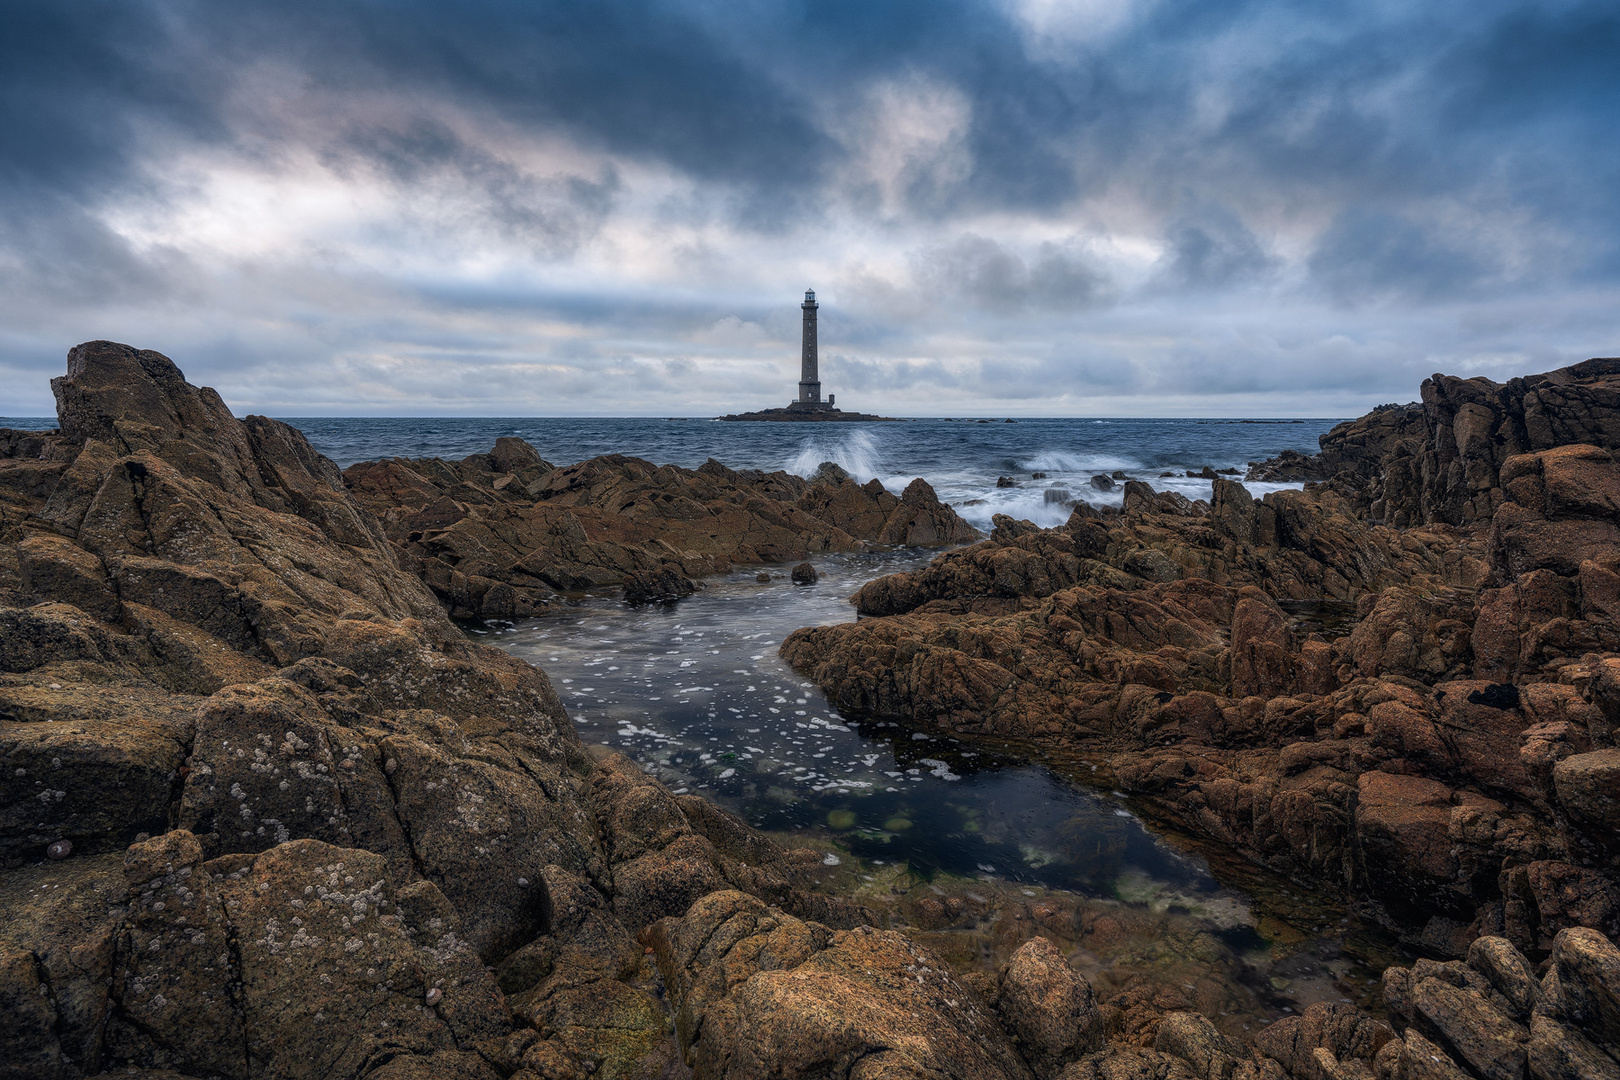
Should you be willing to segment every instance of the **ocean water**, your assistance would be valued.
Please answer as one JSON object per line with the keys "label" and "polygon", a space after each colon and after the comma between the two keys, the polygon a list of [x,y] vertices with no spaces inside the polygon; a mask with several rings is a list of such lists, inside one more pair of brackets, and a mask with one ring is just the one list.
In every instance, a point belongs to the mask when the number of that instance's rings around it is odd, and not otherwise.
{"label": "ocean water", "polygon": [[[1013,423],[935,419],[873,424],[736,423],[702,420],[540,418],[536,419],[465,418],[387,419],[287,418],[341,466],[386,456],[458,458],[490,449],[498,436],[516,435],[532,443],[546,460],[561,466],[606,453],[621,453],[693,469],[712,457],[733,468],[782,469],[808,476],[824,461],[836,462],[862,482],[875,478],[897,493],[915,477],[923,477],[972,524],[987,529],[993,514],[1004,513],[1048,527],[1068,518],[1067,498],[1119,505],[1123,483],[1106,493],[1090,486],[1092,476],[1119,472],[1195,499],[1210,497],[1211,482],[1184,476],[1208,466],[1246,471],[1248,463],[1269,458],[1286,449],[1313,454],[1335,420],[1117,419],[1021,419]],[[1291,485],[1255,484],[1250,487],[1257,495]],[[997,488],[998,477],[1009,477],[1019,486]]]}
{"label": "ocean water", "polygon": [[[1208,466],[1246,471],[1248,463],[1272,457],[1286,449],[1314,454],[1318,438],[1339,421],[1319,419],[1020,419],[1015,422],[931,419],[871,424],[732,423],[701,419],[607,418],[282,418],[304,431],[314,446],[341,466],[390,456],[459,458],[491,449],[497,437],[513,435],[529,440],[547,461],[561,466],[610,452],[693,469],[712,457],[733,468],[782,469],[808,476],[824,461],[834,461],[862,482],[876,478],[896,493],[921,476],[968,521],[987,530],[993,514],[1004,513],[1045,526],[1059,525],[1069,517],[1068,498],[1118,506],[1123,483],[1106,492],[1090,486],[1093,475],[1122,473],[1194,499],[1210,497],[1211,482],[1184,476]],[[54,427],[54,418],[0,418],[0,426],[34,429]],[[1256,495],[1293,485],[1253,484]],[[1017,487],[996,487],[999,477],[1012,478]]]}

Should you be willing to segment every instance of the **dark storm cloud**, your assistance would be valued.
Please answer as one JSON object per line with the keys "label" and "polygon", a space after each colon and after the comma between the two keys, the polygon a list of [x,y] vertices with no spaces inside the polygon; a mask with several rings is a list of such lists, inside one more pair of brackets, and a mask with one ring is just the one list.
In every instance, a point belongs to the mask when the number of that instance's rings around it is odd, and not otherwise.
{"label": "dark storm cloud", "polygon": [[1056,244],[1044,243],[1028,260],[993,240],[968,233],[950,246],[922,251],[915,260],[915,272],[920,284],[941,301],[959,301],[1002,316],[1031,310],[1074,311],[1095,305],[1108,287],[1102,275],[1090,267],[1082,255],[1065,251]]}
{"label": "dark storm cloud", "polygon": [[1166,249],[1159,268],[1160,281],[1167,286],[1203,289],[1220,289],[1243,285],[1264,277],[1278,267],[1280,260],[1266,251],[1259,240],[1237,216],[1219,207],[1211,207],[1172,222],[1166,234]]}
{"label": "dark storm cloud", "polygon": [[[913,192],[920,212],[951,213],[973,206],[1052,210],[1088,190],[1133,175],[1150,198],[1159,183],[1213,194],[1261,175],[1265,188],[1232,196],[1299,199],[1326,189],[1349,197],[1414,198],[1467,183],[1470,169],[1540,165],[1563,137],[1613,130],[1620,83],[1612,62],[1620,20],[1608,6],[1443,5],[1400,17],[1345,6],[1304,8],[1288,3],[1164,0],[1119,35],[1032,57],[1025,32],[1001,5],[955,0],[732,5],[628,0],[542,3],[494,0],[459,3],[286,0],[216,5],[149,2],[5,6],[0,61],[5,86],[0,145],[7,183],[88,195],[125,179],[142,124],[160,123],[200,140],[230,142],[267,118],[247,116],[226,91],[236,71],[274,63],[299,73],[311,93],[345,96],[382,92],[456,104],[539,129],[556,129],[629,159],[657,161],[689,176],[734,186],[749,221],[759,227],[815,206],[847,150],[827,130],[828,115],[857,108],[865,87],[906,70],[958,89],[972,105],[965,170],[949,184],[919,182]],[[341,115],[325,138],[403,178],[446,163],[486,172],[490,167],[445,125],[417,116],[402,127]],[[1440,122],[1497,130],[1550,117],[1568,127],[1506,145],[1438,131]],[[1228,100],[1217,122],[1199,121],[1196,101],[1214,91]],[[1613,163],[1616,150],[1568,144],[1564,148]],[[1597,179],[1562,178],[1550,188],[1598,187]],[[316,121],[284,119],[291,139]],[[1179,241],[1197,245],[1199,225],[1189,225]],[[1593,211],[1616,197],[1589,193]]]}
{"label": "dark storm cloud", "polygon": [[[1027,6],[1013,0],[461,0],[245,0],[227,5],[188,0],[0,1],[0,315],[10,324],[0,365],[33,371],[39,343],[161,325],[221,366],[285,364],[282,382],[333,355],[406,357],[413,373],[392,383],[433,399],[432,367],[475,367],[492,387],[515,356],[556,360],[558,386],[585,393],[595,372],[635,372],[660,390],[701,379],[705,364],[775,350],[794,333],[792,304],[774,307],[748,286],[803,247],[866,244],[875,270],[843,269],[844,302],[827,313],[849,384],[877,391],[915,386],[1037,397],[1046,385],[1129,393],[1239,393],[1274,385],[1341,389],[1349,371],[1372,393],[1399,393],[1410,364],[1491,363],[1566,349],[1613,350],[1607,293],[1620,282],[1620,19],[1613,3],[1452,0],[1422,5],[1299,4],[1296,0],[1152,0]],[[260,262],[214,232],[187,247],[164,234],[163,208],[209,206],[193,188],[213,169],[287,177],[312,163],[349,183],[398,195],[396,218],[291,241]],[[479,248],[513,247],[549,273],[461,272],[445,266]],[[1558,346],[1545,345],[1546,326],[1504,323],[1502,300],[1534,294],[1560,313]],[[1405,310],[1412,341],[1392,342],[1354,313]],[[1225,332],[1222,325],[1288,311],[1275,333]],[[356,386],[387,385],[388,363],[357,362]],[[596,243],[614,251],[576,275],[576,263]],[[676,379],[649,354],[693,365]],[[161,224],[145,233],[126,224],[144,214]]]}
{"label": "dark storm cloud", "polygon": [[1339,215],[1322,237],[1308,263],[1313,274],[1338,301],[1357,302],[1402,298],[1410,300],[1444,300],[1472,291],[1501,270],[1488,253],[1470,252],[1463,245],[1467,238],[1449,234],[1442,225],[1417,221],[1401,215],[1353,208]]}

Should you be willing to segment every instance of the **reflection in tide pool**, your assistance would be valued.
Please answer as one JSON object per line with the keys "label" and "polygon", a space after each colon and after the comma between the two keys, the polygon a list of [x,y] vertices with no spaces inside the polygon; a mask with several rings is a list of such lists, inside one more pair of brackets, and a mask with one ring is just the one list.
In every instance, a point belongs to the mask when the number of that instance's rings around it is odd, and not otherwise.
{"label": "reflection in tide pool", "polygon": [[677,792],[700,792],[765,830],[825,829],[846,852],[877,865],[904,864],[913,874],[988,877],[1189,909],[1231,929],[1248,921],[1244,903],[1218,886],[1202,865],[1159,842],[1116,799],[1081,790],[1048,772],[943,738],[887,724],[859,723],[836,712],[816,687],[793,672],[777,654],[782,637],[796,627],[851,620],[850,592],[875,576],[923,565],[932,554],[908,552],[821,557],[817,585],[793,587],[780,567],[761,583],[756,568],[709,580],[707,589],[674,605],[629,608],[616,596],[589,596],[557,612],[513,626],[489,625],[473,631],[546,670],[585,739],[628,755]]}

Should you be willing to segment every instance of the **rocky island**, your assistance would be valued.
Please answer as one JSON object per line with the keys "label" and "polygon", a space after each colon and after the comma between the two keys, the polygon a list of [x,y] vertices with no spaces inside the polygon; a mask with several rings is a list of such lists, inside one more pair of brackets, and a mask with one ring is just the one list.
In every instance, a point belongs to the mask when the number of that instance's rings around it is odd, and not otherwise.
{"label": "rocky island", "polygon": [[[1620,848],[1620,464],[1620,361],[1600,360],[1506,384],[1434,377],[1416,409],[1384,410],[1326,435],[1320,456],[1257,465],[1311,482],[1261,499],[1223,478],[1204,505],[1130,481],[1120,513],[1081,506],[1056,530],[1005,518],[980,542],[920,480],[899,496],[826,469],[815,479],[608,457],[556,469],[518,439],[459,462],[393,459],[339,470],[287,424],[232,412],[159,353],[98,341],[74,348],[55,390],[59,429],[0,437],[0,1077],[620,1078],[1014,1078],[1018,1080],[1547,1080],[1620,1076]],[[1274,1024],[1249,1023],[1255,993],[1207,977],[1220,943],[1165,912],[937,888],[880,909],[853,894],[818,848],[782,843],[696,795],[672,793],[621,756],[586,749],[544,672],[464,636],[450,616],[521,616],[583,586],[624,586],[630,599],[679,596],[707,573],[873,544],[952,547],[923,570],[873,580],[855,595],[861,621],[798,631],[781,650],[847,713],[1045,755],[1132,795],[1152,820],[1302,885],[1341,891],[1405,936],[1414,962],[1388,964],[1374,1005],[1321,1001]]]}
{"label": "rocky island", "polygon": [[817,325],[818,304],[813,290],[807,290],[802,306],[801,371],[797,397],[788,406],[722,416],[716,419],[733,422],[899,422],[894,418],[840,410],[835,407],[835,395],[830,395],[822,401],[819,373],[819,343]]}

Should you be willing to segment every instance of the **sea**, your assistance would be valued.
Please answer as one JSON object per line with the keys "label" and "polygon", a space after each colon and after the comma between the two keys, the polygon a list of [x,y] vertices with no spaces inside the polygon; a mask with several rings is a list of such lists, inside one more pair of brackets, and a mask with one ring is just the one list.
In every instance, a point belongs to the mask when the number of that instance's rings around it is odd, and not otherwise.
{"label": "sea", "polygon": [[[1290,450],[1311,454],[1337,419],[1033,419],[941,418],[855,424],[806,424],[679,418],[284,418],[340,466],[392,456],[459,458],[489,450],[498,436],[516,436],[531,442],[545,460],[560,466],[613,452],[693,469],[711,457],[735,469],[785,470],[809,477],[823,462],[835,462],[863,483],[875,477],[896,493],[921,476],[968,521],[988,530],[993,514],[1006,514],[1045,526],[1061,524],[1069,515],[1068,498],[1115,506],[1122,500],[1122,477],[1145,480],[1157,489],[1178,491],[1193,499],[1210,497],[1211,481],[1185,475],[1208,467],[1246,472],[1248,465]],[[37,430],[54,428],[55,418],[0,418],[0,426]],[[1295,485],[1252,484],[1256,495]],[[1115,481],[1111,491],[1091,485],[1099,475]],[[997,486],[1003,477],[1015,486]]]}
{"label": "sea", "polygon": [[[1248,465],[1287,450],[1316,453],[1319,437],[1339,421],[1328,419],[926,419],[864,424],[808,424],[648,418],[434,419],[386,419],[286,418],[340,466],[387,456],[457,458],[489,450],[498,436],[524,437],[552,464],[565,465],[609,452],[693,469],[711,457],[735,469],[785,470],[808,477],[823,462],[835,462],[863,483],[875,477],[896,493],[917,476],[926,480],[969,521],[984,529],[998,512],[1051,527],[1068,519],[1067,497],[1116,506],[1122,500],[1122,481],[1110,491],[1091,486],[1092,477],[1121,474],[1196,498],[1209,498],[1211,481],[1184,475],[1208,467],[1246,472]],[[1291,485],[1252,485],[1256,495]],[[1017,486],[997,487],[1004,476]]]}
{"label": "sea", "polygon": [[[813,836],[832,860],[871,872],[896,867],[920,881],[945,876],[1075,893],[1194,913],[1273,979],[1286,973],[1292,1002],[1340,998],[1352,983],[1372,987],[1374,971],[1346,956],[1342,928],[1301,927],[1312,944],[1283,958],[1255,934],[1254,889],[1221,879],[1193,849],[1157,834],[1124,796],[1088,781],[1085,766],[1054,767],[1036,755],[960,742],[938,733],[842,712],[777,654],[793,629],[855,620],[848,596],[876,576],[925,566],[938,552],[901,549],[817,557],[818,582],[795,587],[785,566],[744,567],[708,580],[701,591],[674,604],[631,607],[612,589],[566,597],[539,618],[465,623],[465,633],[532,662],[548,673],[584,741],[627,755],[677,793],[701,793],[772,833]],[[784,470],[806,476],[832,461],[863,482],[875,478],[896,493],[921,476],[970,523],[987,531],[996,513],[1054,527],[1069,518],[1072,500],[1118,505],[1125,478],[1207,500],[1212,481],[1195,476],[1206,468],[1237,471],[1288,449],[1308,453],[1337,421],[1321,419],[927,419],[886,423],[814,425],[651,418],[285,418],[339,466],[393,456],[457,458],[488,451],[499,436],[521,436],[556,466],[612,452],[694,469],[711,457],[736,469]],[[0,427],[50,428],[52,420],[0,418]],[[1298,485],[1250,484],[1255,495]]]}

